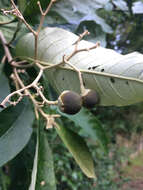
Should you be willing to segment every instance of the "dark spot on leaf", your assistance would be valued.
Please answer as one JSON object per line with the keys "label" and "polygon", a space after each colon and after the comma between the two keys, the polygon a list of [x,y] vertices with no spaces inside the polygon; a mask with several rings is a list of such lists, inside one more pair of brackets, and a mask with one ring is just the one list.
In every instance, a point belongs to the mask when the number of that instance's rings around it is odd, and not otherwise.
{"label": "dark spot on leaf", "polygon": [[93,66],[92,68],[93,70],[99,66],[98,64],[97,66]]}
{"label": "dark spot on leaf", "polygon": [[127,86],[129,83],[127,80],[126,82]]}
{"label": "dark spot on leaf", "polygon": [[64,80],[64,77],[61,79]]}
{"label": "dark spot on leaf", "polygon": [[92,68],[90,67],[87,69],[90,70]]}
{"label": "dark spot on leaf", "polygon": [[6,108],[4,106],[0,104],[0,108]]}
{"label": "dark spot on leaf", "polygon": [[114,78],[110,78],[111,82],[114,83],[115,83],[115,79]]}
{"label": "dark spot on leaf", "polygon": [[104,72],[104,69],[101,69],[101,72]]}

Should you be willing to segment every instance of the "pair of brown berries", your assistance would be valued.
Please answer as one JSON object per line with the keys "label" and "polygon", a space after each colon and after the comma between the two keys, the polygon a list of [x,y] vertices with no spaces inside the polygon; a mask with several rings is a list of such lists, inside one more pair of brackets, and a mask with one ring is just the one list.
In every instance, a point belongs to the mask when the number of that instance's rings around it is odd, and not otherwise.
{"label": "pair of brown berries", "polygon": [[99,103],[99,96],[97,92],[93,90],[89,89],[85,89],[85,93],[81,96],[75,92],[71,91],[63,91],[59,97],[58,100],[58,104],[60,111],[61,111],[68,114],[75,114],[79,112],[82,106],[83,106],[89,109],[93,108],[95,105]]}

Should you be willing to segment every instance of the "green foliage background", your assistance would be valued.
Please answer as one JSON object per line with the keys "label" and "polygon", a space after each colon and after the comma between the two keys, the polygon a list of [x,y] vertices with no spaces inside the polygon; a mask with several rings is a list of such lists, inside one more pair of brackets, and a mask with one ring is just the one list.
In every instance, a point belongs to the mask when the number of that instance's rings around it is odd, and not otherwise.
{"label": "green foliage background", "polygon": [[[59,138],[55,130],[51,129],[47,133],[50,147],[53,153],[55,175],[58,190],[96,190],[121,189],[122,185],[126,179],[124,179],[120,166],[121,162],[128,158],[124,150],[118,148],[116,142],[116,135],[120,134],[129,139],[133,133],[142,133],[143,110],[141,104],[135,105],[121,108],[111,107],[98,107],[90,111],[84,110],[83,115],[70,117],[65,115],[59,122],[63,125],[68,127],[82,136],[86,139],[96,163],[95,172],[96,170],[97,180],[88,179],[81,171]],[[77,34],[82,33],[86,29],[90,30],[91,35],[85,38],[91,42],[101,41],[102,46],[114,49],[119,52],[125,54],[134,51],[143,52],[142,42],[143,42],[142,34],[143,28],[143,13],[139,7],[143,7],[143,1],[125,0],[102,0],[94,2],[88,0],[84,1],[69,0],[71,1],[59,0],[52,8],[45,20],[44,26],[57,26],[71,31]],[[33,134],[31,131],[31,125],[23,129],[23,133],[29,132],[29,138],[25,140],[19,151],[23,149],[20,153],[9,161],[0,168],[0,190],[27,190],[30,184],[36,143],[37,123],[33,123]],[[5,131],[4,130],[8,130],[11,126],[8,121],[11,118],[7,115],[13,112],[14,125],[18,126],[16,122],[19,113],[26,114],[18,110],[23,108],[23,104],[26,106],[27,99],[17,107],[10,107],[4,112],[0,112],[0,147],[2,147],[0,153],[2,156],[2,149],[10,153],[10,149],[18,152],[17,148],[14,143],[11,149],[7,144],[2,146],[2,137]],[[35,28],[39,22],[40,14],[36,0],[22,1],[18,0],[17,4],[24,15],[28,23]],[[9,94],[10,90],[14,90],[14,85],[9,79],[10,75],[12,71],[9,65],[4,66],[0,64],[0,101]],[[0,12],[0,23],[11,20],[15,21],[8,25],[0,25],[0,29],[3,33],[8,42],[10,41],[18,25],[17,19],[13,16],[5,16]],[[47,97],[51,99],[57,96],[55,92],[43,78],[42,82],[48,93]],[[22,76],[25,81],[29,80],[32,81],[36,74],[36,70],[28,69],[29,76]],[[16,42],[24,33],[28,32],[25,26],[21,25],[21,28],[17,34],[16,39],[12,45],[15,46]],[[10,8],[10,2],[1,0],[0,3],[0,8]],[[19,146],[20,138],[20,132],[15,131],[16,142]],[[27,119],[28,123],[32,122],[33,113],[31,108],[24,108],[30,110],[31,118]],[[46,8],[49,0],[40,1],[43,8]],[[0,43],[0,59],[4,54],[2,46]],[[49,110],[47,108],[47,112],[55,113],[55,109]],[[24,115],[22,115],[21,124],[25,121]],[[87,117],[83,124],[80,118],[84,118]],[[92,133],[94,133],[94,139],[89,138]],[[94,129],[89,130],[88,126],[94,126]],[[107,153],[107,151],[113,154],[111,158]],[[3,124],[6,128],[3,130]],[[13,56],[14,51],[11,49]]]}

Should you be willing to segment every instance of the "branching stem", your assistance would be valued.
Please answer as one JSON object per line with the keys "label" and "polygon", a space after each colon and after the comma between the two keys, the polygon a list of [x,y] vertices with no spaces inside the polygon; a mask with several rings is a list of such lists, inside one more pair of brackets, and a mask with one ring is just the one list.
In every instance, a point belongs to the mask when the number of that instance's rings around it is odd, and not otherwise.
{"label": "branching stem", "polygon": [[[80,84],[80,90],[82,95],[85,91],[85,89],[84,85],[81,71],[75,66],[70,62],[70,59],[78,53],[84,51],[88,51],[96,48],[101,44],[98,42],[93,46],[89,48],[86,48],[78,49],[79,42],[81,41],[84,36],[90,34],[87,30],[82,33],[79,37],[78,40],[72,45],[75,45],[74,51],[69,55],[68,56],[64,55],[61,63],[58,63],[54,65],[50,65],[46,66],[39,62],[38,59],[38,46],[39,34],[42,28],[45,18],[52,6],[56,1],[57,0],[51,0],[45,11],[44,12],[41,6],[40,1],[37,2],[39,9],[41,13],[41,17],[39,25],[37,31],[33,30],[33,29],[26,21],[22,14],[19,10],[14,2],[14,0],[11,0],[12,5],[13,9],[9,11],[3,11],[5,14],[10,13],[17,16],[26,26],[32,33],[35,39],[34,56],[34,64],[39,68],[39,72],[37,76],[34,81],[30,84],[26,86],[24,84],[20,77],[18,72],[17,67],[22,68],[31,66],[33,64],[26,65],[22,65],[22,62],[18,62],[14,61],[9,50],[8,46],[6,45],[7,43],[1,31],[0,34],[0,38],[2,42],[5,52],[6,57],[13,68],[13,80],[15,80],[15,83],[17,87],[17,90],[8,95],[2,102],[0,106],[6,107],[5,106],[8,101],[11,104],[16,105],[23,97],[24,96],[28,95],[33,103],[35,111],[36,117],[37,118],[39,117],[39,113],[46,119],[47,123],[47,128],[51,128],[53,126],[59,127],[57,123],[55,122],[54,118],[59,117],[61,116],[59,115],[50,115],[45,113],[42,109],[42,108],[45,104],[50,105],[57,105],[59,101],[51,101],[47,100],[38,84],[42,76],[45,69],[51,69],[49,68],[60,66],[65,64],[66,65],[70,66],[73,70],[77,72]],[[14,102],[10,101],[11,97],[15,96],[13,95],[19,95],[18,99]],[[37,92],[35,96],[34,97],[29,89],[34,88]],[[39,96],[41,100],[42,98],[42,102],[38,102],[35,97]]]}

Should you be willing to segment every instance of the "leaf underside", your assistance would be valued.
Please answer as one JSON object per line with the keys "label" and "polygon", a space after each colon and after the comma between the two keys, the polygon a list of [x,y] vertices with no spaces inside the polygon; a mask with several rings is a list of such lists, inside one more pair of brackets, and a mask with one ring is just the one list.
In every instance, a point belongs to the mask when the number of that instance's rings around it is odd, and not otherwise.
{"label": "leaf underside", "polygon": [[[96,47],[98,48],[88,51],[84,51],[77,54],[70,59],[70,62],[79,69],[81,70],[85,87],[87,88],[96,90],[100,96],[100,105],[108,106],[112,105],[119,106],[123,106],[143,101],[143,95],[142,97],[143,89],[143,55],[136,52],[125,55],[121,55],[113,50],[101,47]],[[63,29],[57,28],[52,28],[48,27],[41,31],[39,38],[38,49],[38,59],[41,64],[54,64],[62,62],[63,55],[69,55],[73,52],[78,36],[74,34]],[[45,74],[50,83],[54,86],[56,90],[60,93],[64,90],[72,90],[80,93],[80,87],[77,73],[72,69],[66,66],[49,69],[45,70]],[[30,33],[21,38],[17,45],[16,50],[17,56],[24,57],[25,59],[34,58],[34,39],[33,34]],[[85,48],[89,48],[96,44],[83,40],[78,44],[78,49]]]}

